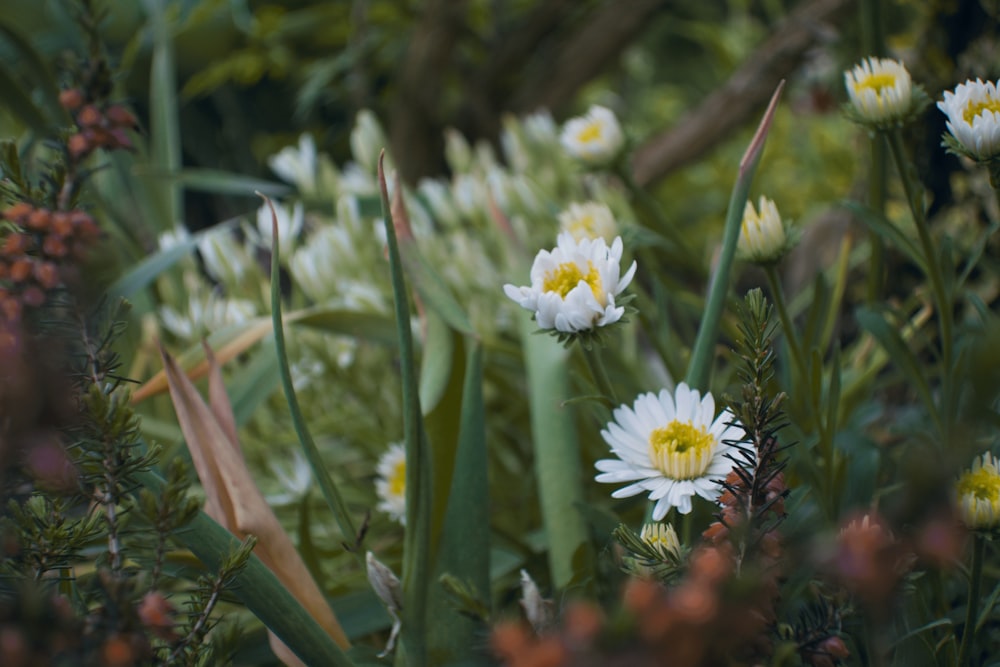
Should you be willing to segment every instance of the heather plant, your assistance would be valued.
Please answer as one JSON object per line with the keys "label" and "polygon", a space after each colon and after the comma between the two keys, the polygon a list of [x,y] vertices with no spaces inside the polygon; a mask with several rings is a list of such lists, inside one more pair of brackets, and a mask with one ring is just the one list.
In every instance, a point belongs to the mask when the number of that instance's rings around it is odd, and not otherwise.
{"label": "heather plant", "polygon": [[[899,59],[868,56],[837,74],[843,113],[796,118],[789,110],[800,82],[779,83],[753,132],[691,177],[654,190],[638,174],[646,123],[612,95],[558,121],[548,110],[504,117],[495,142],[470,142],[456,129],[441,136],[448,176],[403,181],[403,156],[374,112],[358,112],[343,160],[306,132],[266,160],[271,178],[181,170],[169,71],[171,36],[152,19],[154,97],[162,106],[147,128],[119,97],[94,10],[86,1],[77,9],[87,52],[47,87],[18,107],[30,135],[4,149],[0,270],[4,502],[0,652],[7,663],[409,665],[985,665],[998,647],[996,545],[1000,492],[996,447],[996,367],[997,85],[971,79],[946,91],[932,90]],[[797,180],[835,178],[846,142],[871,149],[851,155],[873,190],[843,189],[817,213],[796,203]],[[204,188],[244,196],[243,213],[203,231],[187,228],[180,192],[200,177]],[[915,161],[959,155],[964,198],[930,206]],[[930,114],[944,114],[941,147],[916,144],[912,129]],[[108,195],[144,192],[149,220],[135,220]],[[822,253],[825,218],[852,222]],[[26,42],[15,42],[30,63],[43,62]],[[710,212],[688,222],[693,200]]]}

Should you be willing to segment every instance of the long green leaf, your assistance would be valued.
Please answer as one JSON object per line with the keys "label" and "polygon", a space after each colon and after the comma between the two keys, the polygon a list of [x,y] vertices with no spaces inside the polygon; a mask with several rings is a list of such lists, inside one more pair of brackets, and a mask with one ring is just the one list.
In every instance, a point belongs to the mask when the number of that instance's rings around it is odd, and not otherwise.
{"label": "long green leaf", "polygon": [[406,472],[405,486],[406,516],[402,585],[403,595],[401,649],[396,661],[418,666],[427,664],[426,629],[428,624],[426,616],[430,566],[431,494],[432,477],[429,462],[428,444],[423,422],[419,396],[417,371],[410,325],[410,312],[399,244],[393,219],[394,211],[390,204],[383,163],[384,153],[379,158],[378,170],[395,308],[396,322],[400,344],[400,367],[402,386]]}
{"label": "long green leaf", "polygon": [[693,349],[686,380],[691,387],[704,391],[708,391],[720,323],[729,290],[729,278],[740,233],[743,214],[752,180],[763,151],[764,145],[784,84],[782,80],[772,97],[768,107],[754,136],[741,161],[729,202],[723,234],[722,247],[716,270],[712,277],[706,308]]}
{"label": "long green leaf", "polygon": [[110,294],[120,297],[128,298],[146,287],[159,276],[193,251],[201,239],[208,234],[217,233],[222,229],[232,228],[240,222],[240,218],[231,218],[212,227],[194,234],[172,246],[158,251],[141,261],[120,277],[108,289]]}
{"label": "long green leaf", "polygon": [[[353,663],[301,605],[282,585],[271,571],[256,556],[251,555],[246,566],[236,577],[230,590],[307,665],[330,665],[336,667],[351,667]],[[190,524],[174,536],[211,570],[218,571],[223,559],[240,543],[233,535],[203,512],[199,513]],[[157,493],[163,490],[163,480],[153,472],[138,472],[142,487]]]}
{"label": "long green leaf", "polygon": [[[271,201],[265,197],[272,214],[272,230],[271,293],[272,323],[280,377],[294,429],[328,506],[333,514],[343,536],[348,542],[353,544],[358,533],[340,493],[330,475],[309,430],[294,389],[284,336],[284,325],[282,318],[279,257],[280,253],[280,243],[277,217]],[[362,554],[357,553],[359,560]]]}
{"label": "long green leaf", "polygon": [[922,253],[910,238],[906,236],[892,223],[886,219],[884,215],[858,202],[852,201],[845,201],[841,205],[849,211],[872,231],[895,245],[906,254],[908,258],[916,264],[925,274],[927,265]]}
{"label": "long green leaf", "polygon": [[535,325],[526,312],[520,322],[521,341],[524,348],[538,491],[544,525],[548,540],[548,560],[553,584],[558,589],[563,589],[578,579],[593,561],[585,522],[578,507],[583,504],[582,467],[577,437],[571,413],[565,402],[571,397],[568,373],[568,352],[552,337],[533,334]]}
{"label": "long green leaf", "polygon": [[[176,77],[173,44],[169,29],[172,23],[167,15],[165,0],[144,0],[153,36],[153,48],[150,77],[150,117],[151,155],[154,169],[163,173],[174,173],[180,170],[182,150],[178,108]],[[156,221],[160,230],[165,231],[173,227],[181,218],[182,203],[180,186],[162,178],[159,182],[161,212],[162,218]]]}
{"label": "long green leaf", "polygon": [[361,340],[394,346],[398,345],[395,324],[391,318],[383,314],[361,312],[326,306],[319,306],[289,313],[285,317],[286,323],[310,327],[323,332],[354,337]]}
{"label": "long green leaf", "polygon": [[[486,418],[482,391],[483,371],[482,346],[473,341],[468,347],[461,397],[459,440],[455,457],[442,534],[438,552],[435,581],[443,574],[449,574],[468,586],[478,599],[488,607],[490,600],[490,535],[486,432],[485,428]],[[429,608],[435,623],[428,628],[428,655],[432,664],[492,665],[479,645],[478,637],[484,630],[483,625],[459,613],[438,584],[431,589]]]}
{"label": "long green leaf", "polygon": [[209,168],[186,168],[173,172],[163,172],[151,170],[137,170],[138,174],[155,176],[173,183],[186,189],[225,195],[240,195],[248,197],[255,197],[255,191],[271,197],[281,197],[290,194],[293,190],[290,186],[280,183]]}

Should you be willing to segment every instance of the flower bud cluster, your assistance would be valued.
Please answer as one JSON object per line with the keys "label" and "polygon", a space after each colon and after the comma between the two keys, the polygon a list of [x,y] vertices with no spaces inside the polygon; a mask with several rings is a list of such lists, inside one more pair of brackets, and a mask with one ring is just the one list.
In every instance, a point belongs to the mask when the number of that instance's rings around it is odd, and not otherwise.
{"label": "flower bud cluster", "polygon": [[128,132],[136,127],[137,123],[133,114],[120,104],[99,105],[88,101],[81,90],[74,88],[61,91],[60,104],[73,115],[78,131],[68,138],[67,149],[74,160],[82,160],[99,148],[109,150],[134,148]]}
{"label": "flower bud cluster", "polygon": [[23,201],[12,205],[1,214],[3,219],[19,228],[0,239],[0,321],[12,323],[20,319],[24,307],[38,307],[47,302],[47,294],[64,283],[64,269],[67,262],[80,260],[88,248],[98,238],[99,230],[93,218],[83,210],[60,211],[36,206]]}

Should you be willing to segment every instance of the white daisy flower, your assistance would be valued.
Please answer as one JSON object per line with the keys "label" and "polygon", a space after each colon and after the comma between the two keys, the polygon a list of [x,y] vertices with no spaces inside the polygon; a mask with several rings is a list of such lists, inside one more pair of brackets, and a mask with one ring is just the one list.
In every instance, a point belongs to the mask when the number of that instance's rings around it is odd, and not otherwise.
{"label": "white daisy flower", "polygon": [[631,281],[636,269],[634,260],[624,276],[620,277],[620,263],[623,250],[622,240],[617,236],[609,249],[604,238],[575,240],[569,232],[559,234],[556,248],[551,251],[542,250],[537,254],[530,273],[531,285],[519,287],[511,284],[504,285],[505,294],[525,309],[534,311],[537,324],[541,329],[553,329],[565,333],[577,333],[616,322],[624,315],[624,306],[616,306],[615,299]]}
{"label": "white daisy flower", "polygon": [[624,135],[615,115],[611,110],[594,104],[584,116],[572,118],[564,125],[560,139],[565,150],[573,157],[590,164],[599,165],[608,163],[616,157],[624,145]]}
{"label": "white daisy flower", "polygon": [[404,443],[395,443],[390,446],[380,459],[377,468],[378,478],[376,482],[376,491],[379,498],[378,509],[388,514],[405,527],[406,519],[406,457]]}
{"label": "white daisy flower", "polygon": [[911,77],[903,64],[895,60],[869,57],[851,70],[844,73],[845,85],[853,108],[860,119],[878,125],[893,123],[901,120],[909,114],[914,107],[913,88]]}
{"label": "white daisy flower", "polygon": [[782,256],[787,248],[788,240],[783,222],[774,202],[762,196],[759,200],[759,213],[751,201],[746,202],[737,249],[737,254],[745,260],[763,264],[774,262]]}
{"label": "white daisy flower", "polygon": [[634,482],[612,493],[613,498],[623,498],[649,492],[649,499],[656,502],[652,516],[653,521],[660,521],[671,507],[676,507],[681,514],[688,514],[692,508],[691,497],[697,495],[714,502],[719,496],[722,489],[716,481],[723,478],[733,469],[733,462],[724,455],[737,450],[723,441],[737,441],[744,436],[744,429],[735,422],[735,416],[727,409],[716,417],[714,397],[709,392],[702,398],[699,393],[681,382],[672,396],[668,390],[640,395],[631,408],[623,404],[613,412],[614,420],[600,433],[618,458],[597,461],[595,466],[601,473],[596,476],[596,482],[609,483]]}
{"label": "white daisy flower", "polygon": [[1000,526],[1000,461],[989,453],[985,453],[975,459],[971,469],[965,472],[958,481],[956,491],[958,497],[959,515],[964,524],[971,529],[991,529]]}
{"label": "white daisy flower", "polygon": [[943,100],[937,103],[938,108],[948,117],[947,128],[971,158],[982,161],[1000,157],[1000,93],[993,82],[984,82],[978,79],[960,84],[953,91],[945,91]]}
{"label": "white daisy flower", "polygon": [[609,207],[605,204],[597,202],[588,202],[584,203],[571,203],[568,208],[557,215],[560,225],[560,231],[570,233],[575,240],[602,238],[611,243],[617,234],[617,226],[614,215]]}

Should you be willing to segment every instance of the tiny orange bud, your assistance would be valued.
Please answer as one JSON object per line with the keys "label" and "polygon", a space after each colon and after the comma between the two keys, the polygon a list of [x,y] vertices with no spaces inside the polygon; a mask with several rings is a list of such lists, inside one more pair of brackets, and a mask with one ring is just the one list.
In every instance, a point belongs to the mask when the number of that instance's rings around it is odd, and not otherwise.
{"label": "tiny orange bud", "polygon": [[3,253],[11,256],[23,254],[31,245],[31,238],[25,234],[13,233],[5,238],[3,246]]}
{"label": "tiny orange bud", "polygon": [[25,258],[20,258],[11,263],[10,268],[10,279],[16,283],[22,282],[28,279],[32,272],[32,261]]}
{"label": "tiny orange bud", "polygon": [[37,282],[45,289],[53,289],[59,284],[60,280],[59,272],[55,264],[51,262],[40,262],[35,264],[34,271],[34,276]]}
{"label": "tiny orange bud", "polygon": [[91,151],[90,143],[84,135],[80,133],[76,133],[70,137],[67,143],[68,150],[73,157],[77,159],[80,159]]}
{"label": "tiny orange bud", "polygon": [[67,89],[60,92],[59,99],[61,105],[68,111],[74,111],[80,108],[84,101],[82,92],[77,89]]}
{"label": "tiny orange bud", "polygon": [[129,642],[123,636],[115,635],[107,639],[102,648],[103,664],[109,667],[127,667],[135,664],[137,656]]}
{"label": "tiny orange bud", "polygon": [[136,126],[136,120],[132,113],[123,106],[116,104],[106,109],[105,114],[110,123],[117,126],[130,128]]}
{"label": "tiny orange bud", "polygon": [[68,236],[72,231],[72,222],[70,213],[66,211],[55,211],[52,215],[52,227],[54,232],[62,236]]}
{"label": "tiny orange bud", "polygon": [[77,117],[77,122],[80,126],[85,128],[99,126],[104,117],[94,105],[87,105],[81,109]]}
{"label": "tiny orange bud", "polygon": [[46,235],[43,244],[42,251],[46,256],[54,258],[60,258],[64,257],[69,253],[69,249],[62,236],[55,234]]}
{"label": "tiny orange bud", "polygon": [[4,212],[3,216],[6,220],[20,224],[35,208],[30,204],[22,201],[15,204],[10,207]]}
{"label": "tiny orange bud", "polygon": [[31,212],[27,219],[27,223],[28,227],[34,230],[42,230],[47,229],[51,221],[51,214],[49,210],[44,208],[38,208]]}

